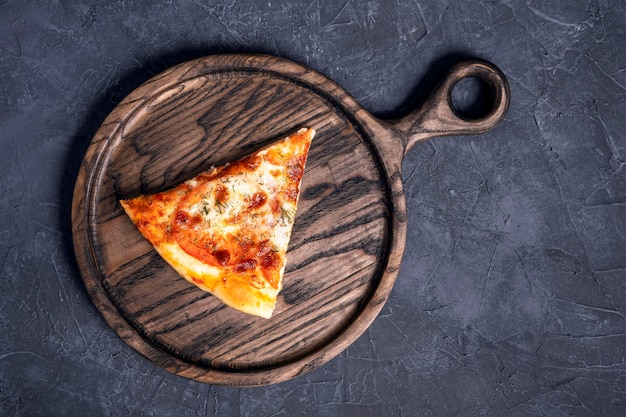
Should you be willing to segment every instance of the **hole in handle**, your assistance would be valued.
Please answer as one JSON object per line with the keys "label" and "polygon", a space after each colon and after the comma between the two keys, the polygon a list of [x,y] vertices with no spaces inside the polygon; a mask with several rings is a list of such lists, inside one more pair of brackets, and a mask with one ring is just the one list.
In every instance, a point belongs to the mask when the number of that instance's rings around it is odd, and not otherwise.
{"label": "hole in handle", "polygon": [[509,105],[509,88],[505,77],[493,64],[479,60],[460,62],[455,66],[439,91],[441,101],[438,104],[448,107],[439,109],[457,120],[449,119],[450,127],[459,133],[481,133],[493,127],[504,117]]}
{"label": "hole in handle", "polygon": [[480,120],[490,115],[493,111],[496,105],[495,88],[490,82],[482,78],[475,76],[468,76],[461,79],[454,84],[451,90],[449,100],[452,109],[456,116],[464,120],[471,121]]}

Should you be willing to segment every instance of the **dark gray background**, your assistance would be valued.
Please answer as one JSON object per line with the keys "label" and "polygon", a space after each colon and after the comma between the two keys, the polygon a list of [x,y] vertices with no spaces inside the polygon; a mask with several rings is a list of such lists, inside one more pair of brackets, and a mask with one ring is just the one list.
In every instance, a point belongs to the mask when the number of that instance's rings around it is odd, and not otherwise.
{"label": "dark gray background", "polygon": [[[263,0],[218,2],[40,1],[0,0],[0,414],[4,416],[208,416],[626,416],[626,13],[624,1],[449,1]],[[180,378],[161,370],[126,346],[105,323],[86,293],[73,258],[70,223],[71,195],[78,167],[91,136],[119,100],[152,75],[191,58],[222,52],[264,52],[295,60],[337,81],[366,108],[379,117],[397,117],[414,108],[444,69],[463,56],[486,58],[500,67],[511,82],[511,110],[496,130],[473,138],[445,137],[415,146],[403,163],[410,225],[404,264],[393,293],[378,319],[356,343],[324,367],[297,379],[268,387],[241,389],[211,386]]]}

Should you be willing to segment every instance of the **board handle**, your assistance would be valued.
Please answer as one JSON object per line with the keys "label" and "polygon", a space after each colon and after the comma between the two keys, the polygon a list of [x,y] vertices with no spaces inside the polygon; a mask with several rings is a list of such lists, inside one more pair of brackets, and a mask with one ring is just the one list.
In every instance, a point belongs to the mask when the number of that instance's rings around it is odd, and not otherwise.
{"label": "board handle", "polygon": [[[495,65],[483,60],[470,60],[456,64],[430,95],[421,107],[404,117],[391,122],[394,127],[401,132],[404,139],[404,150],[405,154],[417,143],[423,140],[439,136],[479,134],[483,133],[495,127],[502,120],[508,109],[510,98],[510,91],[508,83],[504,75]],[[453,107],[452,92],[456,84],[463,79],[468,77],[477,79],[485,85],[489,103],[489,109],[477,118],[467,117]]]}

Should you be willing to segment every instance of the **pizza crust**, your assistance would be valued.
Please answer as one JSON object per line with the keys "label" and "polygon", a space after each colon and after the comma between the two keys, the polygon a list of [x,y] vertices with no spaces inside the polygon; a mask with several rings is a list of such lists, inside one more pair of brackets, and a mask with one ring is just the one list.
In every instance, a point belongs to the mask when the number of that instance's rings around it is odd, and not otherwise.
{"label": "pizza crust", "polygon": [[203,263],[183,251],[178,244],[172,243],[163,245],[155,249],[180,275],[192,284],[207,292],[211,293],[227,305],[242,312],[265,318],[270,318],[274,310],[277,296],[282,286],[277,289],[267,286],[260,288],[251,287],[234,274],[224,278],[220,269]]}

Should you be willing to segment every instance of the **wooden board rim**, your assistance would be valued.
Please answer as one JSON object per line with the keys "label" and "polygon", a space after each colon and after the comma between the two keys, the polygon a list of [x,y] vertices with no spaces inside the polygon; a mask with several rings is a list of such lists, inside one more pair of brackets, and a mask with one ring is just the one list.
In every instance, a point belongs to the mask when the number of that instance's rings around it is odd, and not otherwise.
{"label": "wooden board rim", "polygon": [[[339,354],[365,330],[378,314],[392,289],[399,266],[404,245],[405,222],[404,203],[399,175],[401,153],[396,155],[391,180],[391,189],[393,209],[392,222],[390,257],[376,292],[362,312],[340,336],[329,342],[323,351],[317,351],[301,358],[297,361],[280,367],[259,371],[224,372],[218,369],[197,369],[197,365],[171,355],[143,338],[124,318],[111,302],[106,290],[102,288],[97,266],[89,265],[90,259],[95,259],[84,226],[90,211],[85,205],[74,204],[72,212],[75,248],[80,269],[88,291],[104,318],[118,335],[128,344],[144,356],[173,373],[208,383],[230,385],[261,385],[282,381],[316,368]],[[137,97],[151,84],[165,75],[181,71],[214,60],[224,63],[232,60],[240,63],[240,68],[253,65],[266,71],[272,71],[292,79],[298,74],[300,82],[322,91],[321,86],[331,91],[323,91],[329,95],[353,118],[353,122],[371,134],[373,128],[380,128],[375,119],[362,110],[354,100],[338,86],[322,76],[297,64],[276,57],[260,56],[223,55],[202,58],[179,65],[149,80],[132,92],[112,111],[96,134],[85,156],[85,161],[81,167],[73,200],[78,203],[85,193],[89,194],[93,178],[89,175],[95,173],[104,156],[98,149],[106,146],[108,138],[113,136],[112,125],[119,124],[120,113],[130,115],[128,108],[136,110],[142,105]],[[288,67],[287,73],[277,71],[276,65],[282,68]],[[90,278],[88,274],[96,272],[96,278]],[[81,185],[87,185],[86,191]],[[357,112],[360,121],[356,120]]]}

